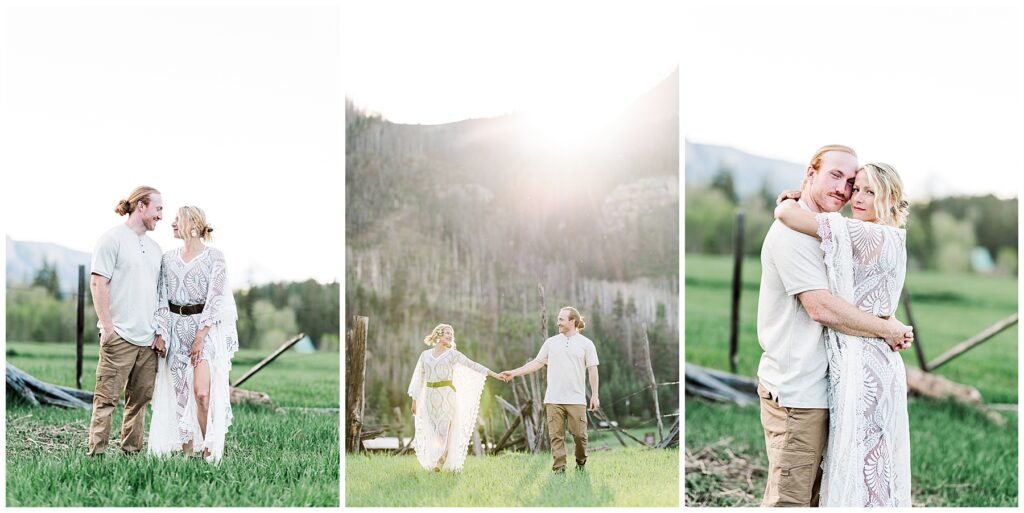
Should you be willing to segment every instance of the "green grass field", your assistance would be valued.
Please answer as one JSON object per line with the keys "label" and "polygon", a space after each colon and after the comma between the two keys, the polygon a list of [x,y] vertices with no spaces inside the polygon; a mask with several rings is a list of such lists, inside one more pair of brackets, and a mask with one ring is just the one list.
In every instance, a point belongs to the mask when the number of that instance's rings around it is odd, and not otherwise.
{"label": "green grass field", "polygon": [[[226,444],[224,461],[215,466],[202,461],[179,458],[156,459],[144,455],[128,457],[118,451],[122,406],[115,414],[110,451],[102,458],[86,457],[86,432],[90,416],[89,411],[7,404],[6,413],[6,497],[8,506],[178,506],[339,506],[339,417],[335,414],[308,411],[301,408],[339,408],[339,353],[300,354],[288,352],[243,385],[244,389],[268,392],[276,407],[236,406]],[[7,343],[7,361],[44,381],[74,387],[74,345],[68,344]],[[242,350],[234,357],[232,378],[237,378],[266,354],[262,351]],[[83,374],[83,388],[93,389],[98,348],[93,344],[86,347]]]}
{"label": "green grass field", "polygon": [[[938,506],[1017,506],[1018,477],[1017,414],[1007,412],[1005,426],[998,426],[968,407],[913,398],[909,405],[912,445],[912,486],[915,505]],[[951,276],[928,272],[911,273],[906,281],[915,320],[915,334],[928,359],[935,358],[949,348],[1017,310],[1017,280],[973,275]],[[686,255],[686,297],[685,358],[688,363],[727,370],[732,261],[727,257]],[[713,450],[723,458],[741,459],[763,469],[767,464],[757,406],[746,408],[686,399],[685,424],[686,451],[693,453],[719,442],[725,442]],[[937,373],[952,380],[977,387],[987,403],[1017,403],[1017,329],[1016,325],[939,369]],[[693,471],[686,474],[685,483],[688,504],[715,506],[755,506],[763,493],[764,473],[754,472],[750,482],[725,482],[719,476]],[[756,306],[761,266],[755,257],[744,260],[738,368],[738,373],[754,377],[761,352],[756,336]],[[918,366],[913,350],[901,353],[907,366]],[[902,307],[896,317],[907,322]],[[744,493],[722,493],[737,487]]]}
{"label": "green grass field", "polygon": [[[427,472],[420,467],[415,456],[346,455],[346,507],[363,506],[403,506],[442,507],[446,506],[511,507],[537,506],[554,507],[587,506],[594,507],[617,506],[675,507],[679,505],[679,452],[675,450],[661,450],[631,448],[604,451],[596,450],[589,454],[586,472],[575,472],[571,461],[563,475],[551,472],[551,454],[507,453],[495,456],[477,457],[469,456],[461,474]],[[571,460],[571,445],[567,443],[570,456]]]}

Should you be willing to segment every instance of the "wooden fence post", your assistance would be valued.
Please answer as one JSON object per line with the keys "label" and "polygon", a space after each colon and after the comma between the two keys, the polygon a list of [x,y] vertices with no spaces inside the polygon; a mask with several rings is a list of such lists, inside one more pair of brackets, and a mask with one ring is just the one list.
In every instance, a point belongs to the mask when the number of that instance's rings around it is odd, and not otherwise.
{"label": "wooden fence post", "polygon": [[[535,428],[535,438],[534,446],[530,448],[531,452],[535,453],[548,448],[549,438],[547,434],[546,413],[541,394],[542,376],[540,371],[530,374],[528,384],[533,406],[531,414]],[[538,283],[540,302],[540,340],[542,344],[548,337],[546,314],[546,301],[544,287]]]}
{"label": "wooden fence post", "polygon": [[[915,329],[913,346],[919,363],[919,368],[926,373],[930,371],[929,365],[925,357],[923,350],[923,346],[921,342],[919,330]],[[911,311],[909,294],[905,286],[901,294],[901,300],[907,319],[907,323],[911,326],[916,326]]]}
{"label": "wooden fence post", "polygon": [[307,336],[303,332],[299,334],[286,341],[273,352],[247,371],[233,383],[230,385],[233,387],[239,387],[245,382],[297,343]]}
{"label": "wooden fence post", "polygon": [[84,350],[84,330],[85,318],[84,314],[85,304],[85,265],[78,265],[78,272],[77,320],[76,351],[76,386],[80,391],[82,388],[83,356]]}
{"label": "wooden fence post", "polygon": [[368,325],[368,317],[362,316],[353,316],[352,328],[348,333],[346,344],[346,452],[360,453],[362,421],[365,403],[365,388],[366,344]]}
{"label": "wooden fence post", "polygon": [[736,217],[735,230],[734,261],[732,291],[732,304],[729,346],[729,364],[731,372],[735,374],[737,370],[739,307],[742,284],[742,266],[744,239],[744,212],[737,212]]}
{"label": "wooden fence post", "polygon": [[644,348],[646,359],[648,377],[654,401],[655,413],[657,419],[659,442],[664,440],[664,431],[658,396],[658,387],[653,369],[649,345],[649,339],[647,333],[647,326],[643,324]]}
{"label": "wooden fence post", "polygon": [[958,344],[932,361],[928,363],[928,368],[934,370],[978,345],[1014,325],[1018,322],[1018,313],[1014,313],[1008,317],[997,322],[980,333]]}

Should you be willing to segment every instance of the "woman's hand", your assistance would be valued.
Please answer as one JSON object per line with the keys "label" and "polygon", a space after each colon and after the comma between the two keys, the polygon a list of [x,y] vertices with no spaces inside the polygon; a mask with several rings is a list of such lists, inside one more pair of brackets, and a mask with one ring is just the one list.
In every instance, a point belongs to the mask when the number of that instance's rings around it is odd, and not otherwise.
{"label": "woman's hand", "polygon": [[191,362],[193,367],[196,367],[199,363],[204,341],[204,335],[197,335],[195,340],[191,347],[190,356]]}
{"label": "woman's hand", "polygon": [[801,190],[788,190],[782,192],[777,199],[777,205],[783,202],[788,199],[798,200],[801,195]]}
{"label": "woman's hand", "polygon": [[416,402],[417,401],[413,400],[411,410],[414,417],[416,414]]}
{"label": "woman's hand", "polygon": [[777,205],[776,209],[774,211],[774,215],[775,219],[782,220],[783,216],[789,208],[799,208],[799,207],[795,199],[786,197],[782,199]]}

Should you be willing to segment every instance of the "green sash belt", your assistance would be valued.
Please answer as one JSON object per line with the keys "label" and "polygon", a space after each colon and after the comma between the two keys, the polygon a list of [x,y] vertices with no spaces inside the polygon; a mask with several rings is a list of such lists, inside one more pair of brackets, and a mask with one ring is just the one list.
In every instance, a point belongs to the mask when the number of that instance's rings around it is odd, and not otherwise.
{"label": "green sash belt", "polygon": [[453,391],[457,391],[456,390],[451,380],[443,380],[445,381],[432,382],[428,382],[426,385],[429,387],[433,388],[450,387]]}

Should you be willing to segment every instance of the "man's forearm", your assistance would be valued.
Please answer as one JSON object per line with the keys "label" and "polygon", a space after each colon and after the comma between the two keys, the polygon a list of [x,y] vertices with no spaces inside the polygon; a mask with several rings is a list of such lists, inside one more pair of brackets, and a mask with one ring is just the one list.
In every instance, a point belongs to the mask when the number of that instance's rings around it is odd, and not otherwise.
{"label": "man's forearm", "polygon": [[599,396],[599,378],[596,366],[593,366],[588,369],[589,371],[589,378],[591,389],[592,396]]}
{"label": "man's forearm", "polygon": [[526,364],[510,372],[515,376],[519,376],[531,373],[536,371],[540,369],[544,364],[539,362],[534,359]]}
{"label": "man's forearm", "polygon": [[94,307],[100,325],[104,327],[112,327],[112,319],[110,309],[109,282],[99,280],[94,277],[90,285],[91,285]]}
{"label": "man's forearm", "polygon": [[822,296],[815,313],[812,317],[819,323],[842,333],[849,335],[865,337],[885,338],[890,335],[887,323],[883,319],[862,311],[853,305],[840,298],[827,293],[827,297]]}

